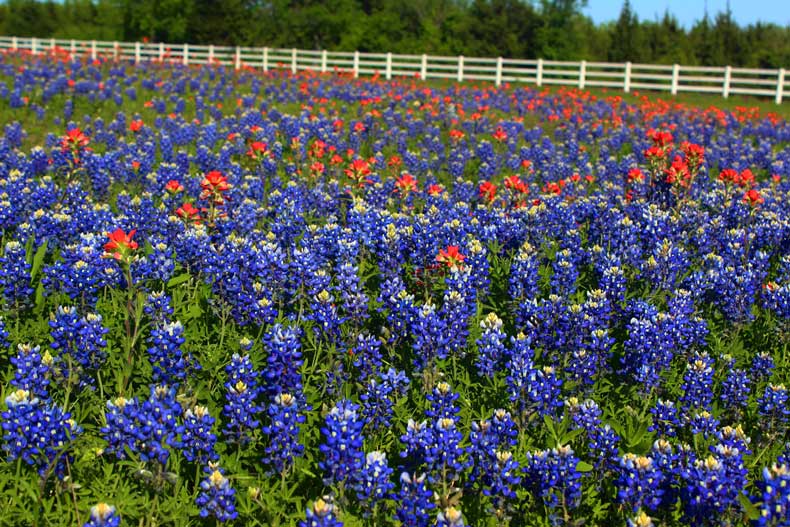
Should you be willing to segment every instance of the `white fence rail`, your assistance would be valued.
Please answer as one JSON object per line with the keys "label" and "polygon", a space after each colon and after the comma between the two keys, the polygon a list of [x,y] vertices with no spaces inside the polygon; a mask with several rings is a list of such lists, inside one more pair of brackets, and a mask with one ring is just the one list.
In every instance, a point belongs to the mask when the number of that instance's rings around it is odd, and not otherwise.
{"label": "white fence rail", "polygon": [[566,85],[580,88],[601,87],[621,89],[627,93],[635,89],[644,90],[667,91],[674,95],[682,92],[718,94],[726,98],[732,95],[743,95],[773,97],[777,105],[782,103],[790,79],[786,79],[785,69],[765,69],[644,64],[632,63],[575,62],[520,59],[458,57],[381,53],[338,52],[291,49],[236,47],[204,45],[63,40],[0,36],[0,50],[27,50],[35,54],[66,53],[73,59],[106,57],[138,63],[142,61],[165,61],[185,64],[220,64],[238,69],[249,67],[265,70],[287,69],[294,73],[308,70],[320,72],[341,71],[352,73],[354,77],[378,74],[387,79],[405,76],[418,76],[422,79],[448,79],[460,82],[467,80],[490,81],[498,86],[506,82],[528,83],[538,85]]}

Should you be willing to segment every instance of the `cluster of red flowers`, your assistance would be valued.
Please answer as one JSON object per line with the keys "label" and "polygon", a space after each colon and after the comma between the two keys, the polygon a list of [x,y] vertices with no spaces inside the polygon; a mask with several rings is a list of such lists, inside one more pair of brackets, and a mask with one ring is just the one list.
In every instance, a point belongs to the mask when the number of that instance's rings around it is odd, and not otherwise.
{"label": "cluster of red flowers", "polygon": [[90,141],[87,135],[82,132],[80,128],[74,128],[67,131],[65,135],[61,139],[61,147],[64,152],[71,152],[75,164],[79,164],[81,153],[88,148],[86,148]]}
{"label": "cluster of red flowers", "polygon": [[417,180],[411,174],[407,173],[403,173],[400,177],[396,179],[396,184],[395,182],[396,189],[400,192],[401,196],[406,197],[408,194],[417,190]]}
{"label": "cluster of red flowers", "polygon": [[372,182],[368,177],[372,173],[368,161],[357,157],[356,159],[352,160],[348,166],[344,171],[345,174],[359,189]]}
{"label": "cluster of red flowers", "polygon": [[459,252],[459,246],[452,245],[448,245],[445,249],[441,249],[436,257],[436,261],[445,264],[449,267],[460,267],[465,259],[467,257]]}
{"label": "cluster of red flowers", "polygon": [[751,170],[747,168],[739,172],[737,170],[730,168],[722,170],[717,178],[726,184],[737,186],[742,188],[751,187],[755,182],[755,176]]}
{"label": "cluster of red flowers", "polygon": [[107,233],[109,240],[104,245],[105,256],[125,263],[129,262],[134,251],[138,249],[138,244],[132,239],[137,230],[133,229],[127,234],[122,228],[118,228],[111,233]]}

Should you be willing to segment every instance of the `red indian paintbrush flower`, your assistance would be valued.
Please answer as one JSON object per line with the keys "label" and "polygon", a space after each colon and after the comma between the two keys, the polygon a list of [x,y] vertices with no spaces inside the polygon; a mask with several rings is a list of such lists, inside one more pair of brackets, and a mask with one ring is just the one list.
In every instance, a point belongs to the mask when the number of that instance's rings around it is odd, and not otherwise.
{"label": "red indian paintbrush flower", "polygon": [[217,204],[221,204],[225,202],[224,193],[230,189],[231,185],[220,171],[211,171],[206,174],[201,182],[202,191],[199,199],[211,199],[211,201]]}
{"label": "red indian paintbrush flower", "polygon": [[61,140],[61,145],[64,150],[70,150],[74,151],[79,150],[85,147],[89,144],[89,138],[82,132],[80,128],[74,128],[67,131]]}
{"label": "red indian paintbrush flower", "polygon": [[444,190],[443,186],[439,184],[433,184],[428,187],[427,191],[429,195],[434,196],[438,196],[442,194]]}
{"label": "red indian paintbrush flower", "polygon": [[500,126],[501,127],[497,127],[496,131],[492,134],[493,138],[495,139],[499,142],[503,142],[508,139],[508,135],[502,127]]}
{"label": "red indian paintbrush flower", "polygon": [[441,249],[435,260],[441,263],[446,263],[450,267],[459,267],[465,258],[465,256],[459,252],[459,247],[454,245],[449,245],[445,249]]}
{"label": "red indian paintbrush flower", "polygon": [[201,221],[200,213],[198,209],[193,206],[191,202],[186,202],[175,211],[176,215],[180,218],[186,223],[199,224]]}
{"label": "red indian paintbrush flower", "polygon": [[754,207],[763,203],[764,203],[764,199],[759,192],[755,189],[751,189],[745,193],[742,199],[745,204],[746,202],[749,206]]}
{"label": "red indian paintbrush flower", "polygon": [[404,173],[397,179],[395,185],[402,195],[408,195],[409,193],[417,190],[417,181],[412,175],[408,173]]}
{"label": "red indian paintbrush flower", "polygon": [[123,229],[119,228],[111,233],[107,233],[109,240],[104,246],[105,254],[117,260],[127,260],[134,251],[138,249],[138,244],[132,239],[137,229],[132,230],[127,234]]}
{"label": "red indian paintbrush flower", "polygon": [[185,188],[176,180],[169,180],[165,187],[165,191],[171,194],[176,194],[182,192]]}
{"label": "red indian paintbrush flower", "polygon": [[144,123],[141,119],[132,120],[129,126],[129,130],[134,133],[136,133],[140,131],[143,127]]}
{"label": "red indian paintbrush flower", "polygon": [[481,198],[485,199],[485,201],[490,202],[494,200],[497,190],[497,186],[489,181],[485,181],[479,185],[479,194]]}
{"label": "red indian paintbrush flower", "polygon": [[268,145],[265,143],[260,141],[256,141],[251,143],[246,155],[251,158],[258,160],[264,156],[268,154]]}
{"label": "red indian paintbrush flower", "polygon": [[358,187],[363,187],[366,183],[370,183],[370,180],[366,177],[371,174],[369,163],[366,160],[357,158],[352,161],[344,171],[347,177],[348,177],[356,183]]}

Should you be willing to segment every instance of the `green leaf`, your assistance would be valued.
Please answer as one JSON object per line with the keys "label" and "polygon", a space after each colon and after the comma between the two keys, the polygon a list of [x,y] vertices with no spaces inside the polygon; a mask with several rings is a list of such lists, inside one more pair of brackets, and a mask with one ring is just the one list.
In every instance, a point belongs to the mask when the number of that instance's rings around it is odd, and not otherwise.
{"label": "green leaf", "polygon": [[44,258],[46,257],[47,247],[47,241],[45,241],[36,251],[33,257],[30,274],[31,276],[31,286],[34,281],[43,264]]}
{"label": "green leaf", "polygon": [[191,274],[187,272],[172,278],[166,284],[168,288],[174,287],[186,282],[191,278]]}
{"label": "green leaf", "polygon": [[198,318],[203,314],[203,310],[201,308],[198,304],[193,304],[186,313],[185,318],[187,320]]}
{"label": "green leaf", "polygon": [[41,308],[45,301],[44,292],[44,288],[43,283],[39,282],[38,286],[36,287],[35,294],[35,304],[36,308]]}
{"label": "green leaf", "polygon": [[740,494],[739,499],[740,503],[744,510],[749,520],[754,521],[760,519],[760,512],[754,504],[749,500],[748,496],[744,494]]}
{"label": "green leaf", "polygon": [[592,471],[594,467],[590,464],[583,461],[579,461],[576,466],[576,471],[584,473]]}

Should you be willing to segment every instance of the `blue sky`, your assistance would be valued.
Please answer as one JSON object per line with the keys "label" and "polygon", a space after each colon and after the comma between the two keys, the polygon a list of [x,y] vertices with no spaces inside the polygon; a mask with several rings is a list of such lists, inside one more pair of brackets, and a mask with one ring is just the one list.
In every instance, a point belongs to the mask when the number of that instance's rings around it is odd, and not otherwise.
{"label": "blue sky", "polygon": [[[681,24],[688,28],[697,20],[702,18],[705,11],[706,0],[630,0],[632,8],[641,20],[660,18],[667,9],[679,20]],[[790,25],[790,0],[730,0],[730,6],[734,18],[739,24],[744,25],[760,21],[771,22],[783,25]],[[588,0],[588,5],[583,11],[596,22],[605,22],[617,19],[624,0]],[[707,0],[707,10],[712,19],[717,12],[726,10],[727,0]]]}

